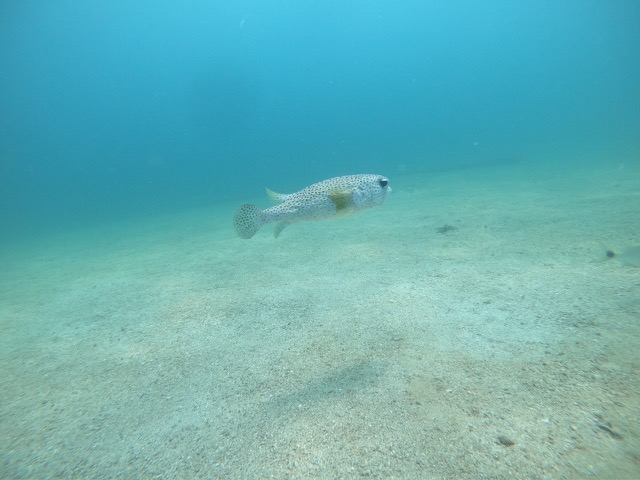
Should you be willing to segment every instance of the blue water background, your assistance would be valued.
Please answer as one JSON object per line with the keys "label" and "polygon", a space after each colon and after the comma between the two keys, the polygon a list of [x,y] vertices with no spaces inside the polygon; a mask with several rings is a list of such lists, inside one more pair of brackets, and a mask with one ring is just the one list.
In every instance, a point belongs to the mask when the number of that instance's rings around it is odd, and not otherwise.
{"label": "blue water background", "polygon": [[241,200],[261,195],[263,186],[286,192],[334,175],[371,172],[392,176],[439,169],[517,161],[620,159],[640,162],[640,2],[635,0],[425,1],[301,1],[270,0],[208,1],[127,0],[59,1],[4,0],[0,6],[0,222],[3,239],[39,234],[44,231]]}

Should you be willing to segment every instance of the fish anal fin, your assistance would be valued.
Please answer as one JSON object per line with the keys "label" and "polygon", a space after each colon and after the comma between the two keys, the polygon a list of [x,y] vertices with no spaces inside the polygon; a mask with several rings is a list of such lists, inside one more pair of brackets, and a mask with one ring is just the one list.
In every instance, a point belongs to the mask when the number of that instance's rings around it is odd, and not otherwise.
{"label": "fish anal fin", "polygon": [[279,222],[275,227],[273,233],[275,238],[279,238],[278,237],[283,230],[290,224],[285,222]]}

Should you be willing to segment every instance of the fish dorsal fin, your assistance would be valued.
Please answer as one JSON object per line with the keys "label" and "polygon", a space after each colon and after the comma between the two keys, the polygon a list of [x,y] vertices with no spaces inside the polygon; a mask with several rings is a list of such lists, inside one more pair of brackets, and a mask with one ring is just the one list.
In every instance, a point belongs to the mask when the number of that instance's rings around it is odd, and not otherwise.
{"label": "fish dorsal fin", "polygon": [[267,188],[265,188],[267,194],[270,199],[276,202],[284,202],[291,195],[287,194],[283,194],[275,192]]}
{"label": "fish dorsal fin", "polygon": [[329,192],[328,195],[329,199],[333,202],[336,208],[336,213],[347,213],[353,204],[352,195],[353,189],[344,189],[340,190],[336,189]]}

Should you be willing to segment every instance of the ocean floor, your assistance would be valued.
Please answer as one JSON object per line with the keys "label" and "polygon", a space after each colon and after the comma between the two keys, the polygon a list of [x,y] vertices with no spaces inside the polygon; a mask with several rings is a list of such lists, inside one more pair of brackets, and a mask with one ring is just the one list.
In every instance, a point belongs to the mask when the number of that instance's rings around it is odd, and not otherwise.
{"label": "ocean floor", "polygon": [[[640,246],[640,165],[636,162],[543,168],[526,162],[411,175],[388,172],[394,192],[385,205],[347,219],[292,225],[275,240],[268,225],[249,241],[236,238],[230,222],[237,203],[54,235],[21,245],[3,246],[0,269],[0,478],[112,478],[181,479],[234,478],[625,479],[640,478],[640,269],[604,253]],[[253,199],[266,207],[267,198]]]}

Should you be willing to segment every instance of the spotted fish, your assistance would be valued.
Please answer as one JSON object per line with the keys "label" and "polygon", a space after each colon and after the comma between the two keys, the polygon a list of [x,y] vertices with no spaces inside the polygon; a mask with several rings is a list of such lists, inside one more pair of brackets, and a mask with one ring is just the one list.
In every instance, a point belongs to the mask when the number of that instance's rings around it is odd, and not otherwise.
{"label": "spotted fish", "polygon": [[267,189],[267,194],[279,204],[265,210],[261,210],[253,204],[243,204],[236,212],[234,216],[234,226],[238,236],[244,239],[251,238],[260,228],[264,224],[278,222],[273,234],[276,238],[287,225],[300,221],[326,219],[339,216],[348,215],[357,211],[382,204],[391,192],[388,179],[384,176],[372,174],[361,174],[337,177],[313,184],[295,193],[289,194],[279,194]]}

